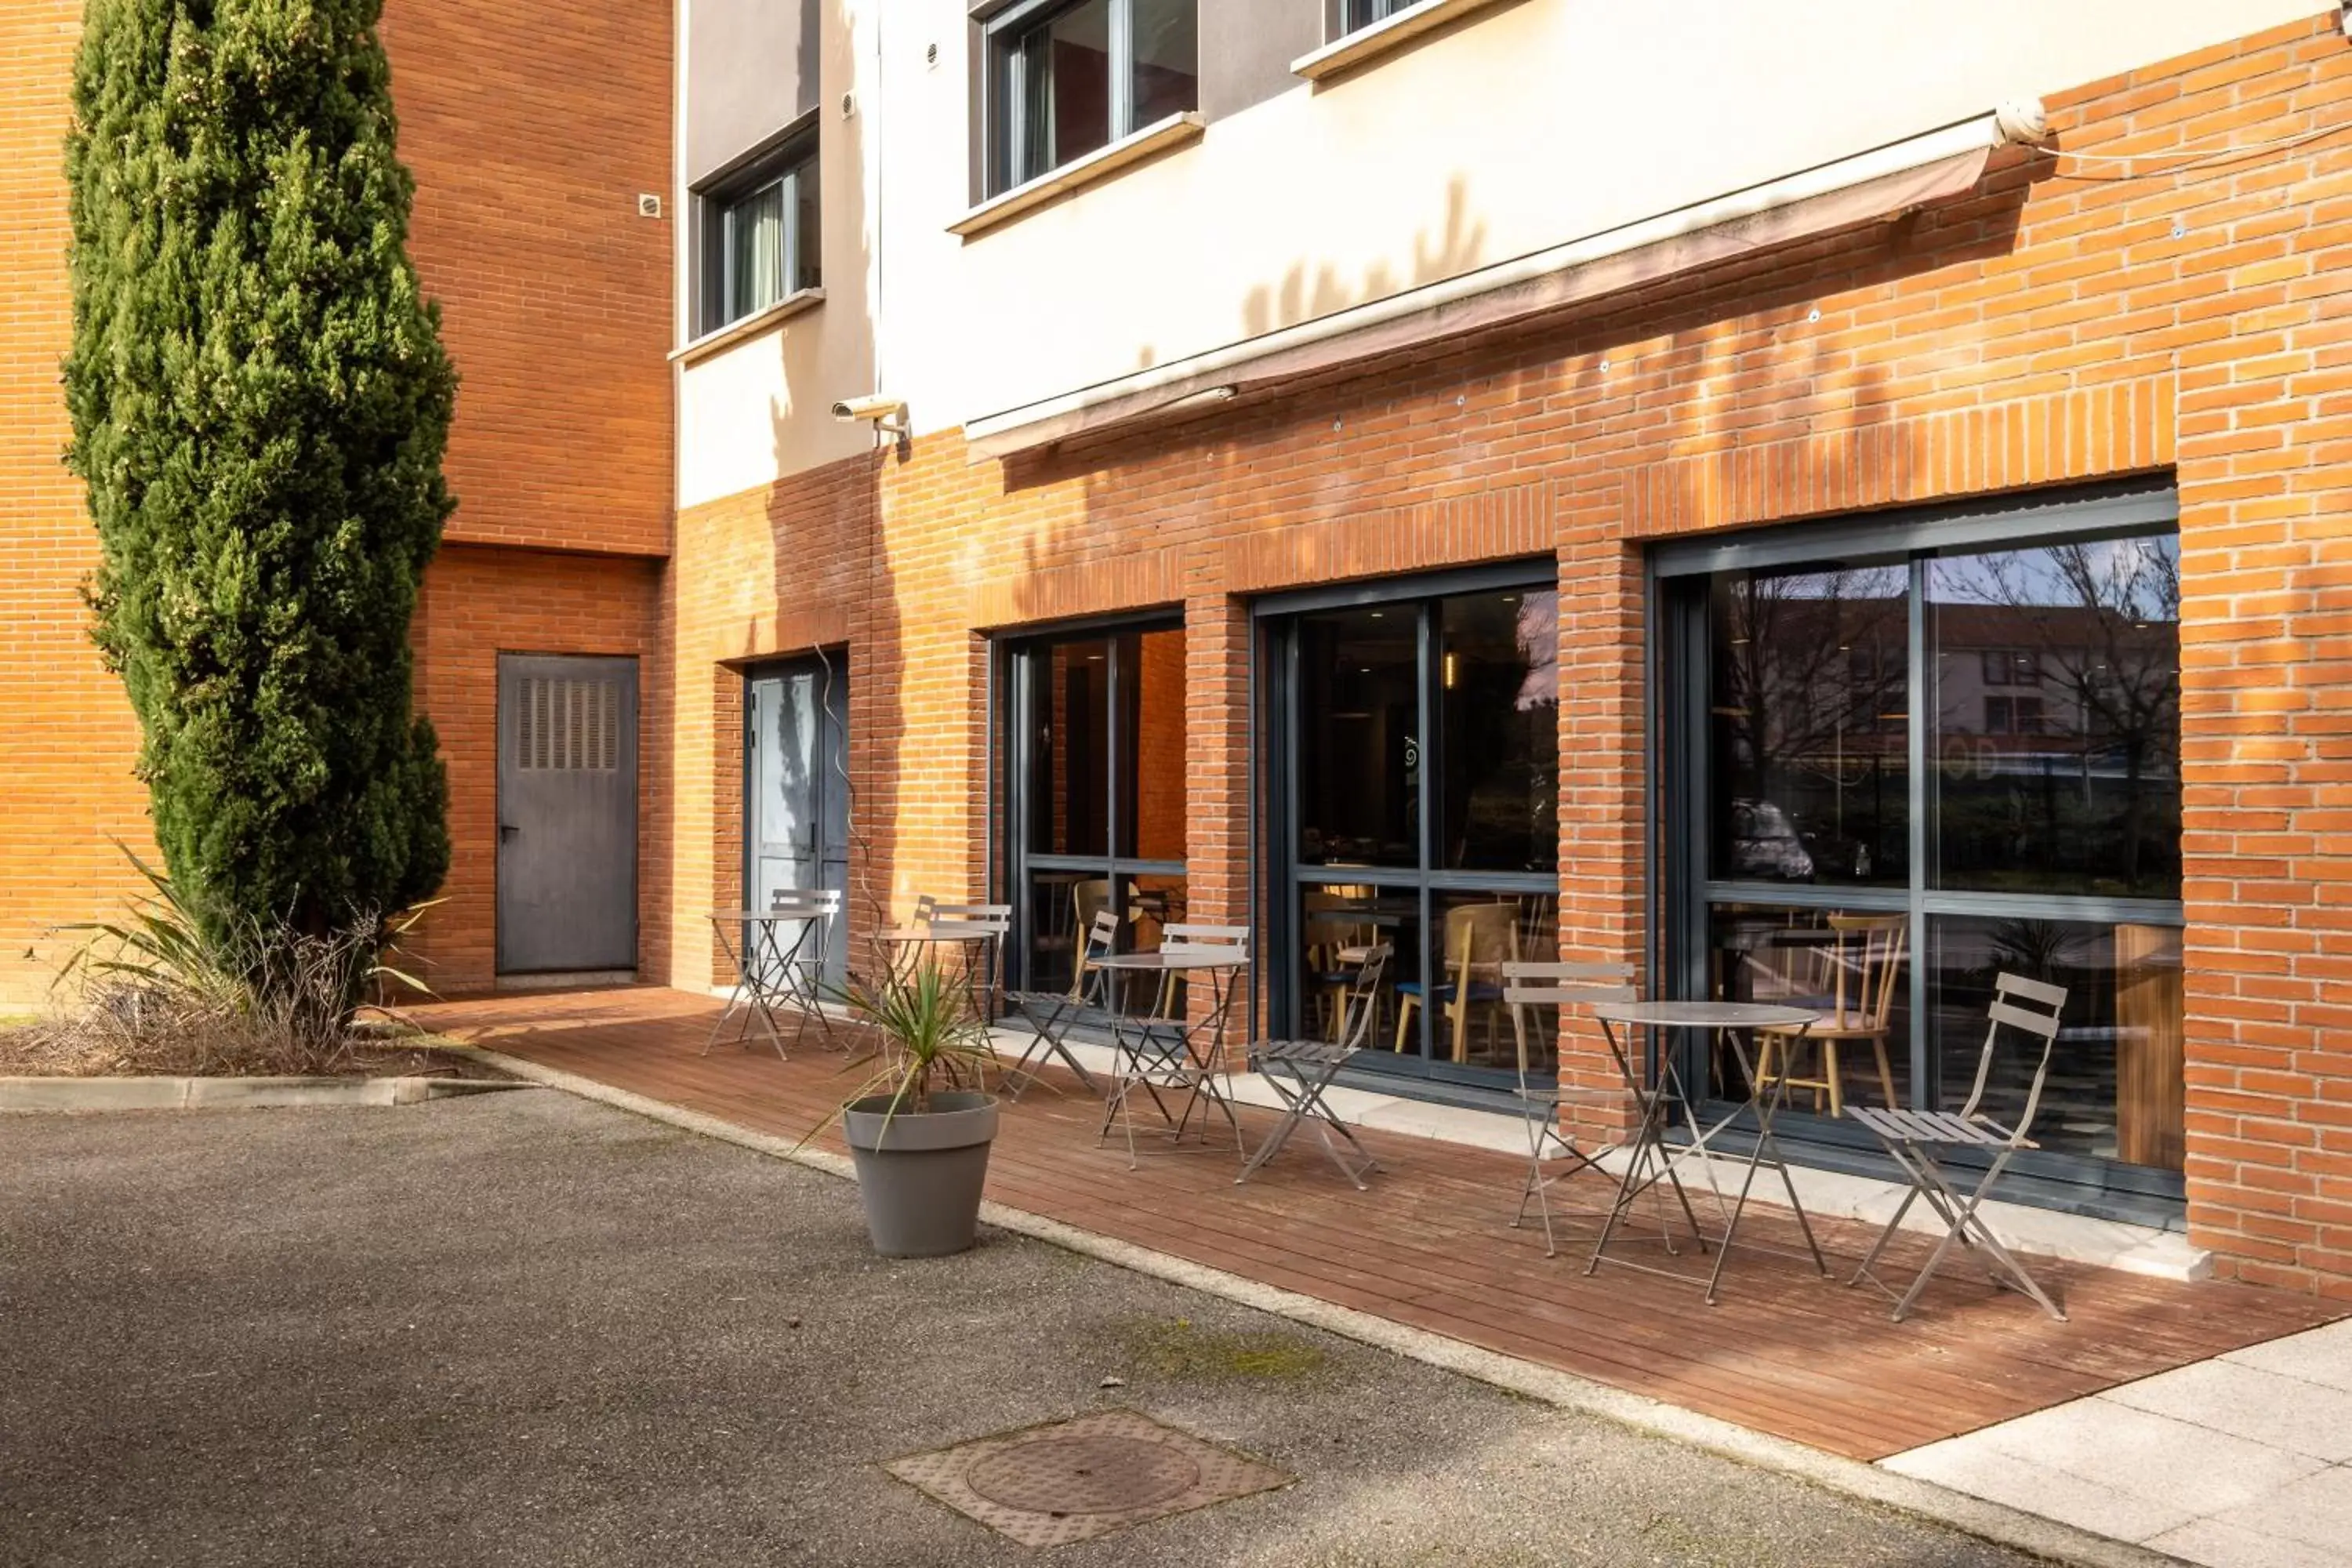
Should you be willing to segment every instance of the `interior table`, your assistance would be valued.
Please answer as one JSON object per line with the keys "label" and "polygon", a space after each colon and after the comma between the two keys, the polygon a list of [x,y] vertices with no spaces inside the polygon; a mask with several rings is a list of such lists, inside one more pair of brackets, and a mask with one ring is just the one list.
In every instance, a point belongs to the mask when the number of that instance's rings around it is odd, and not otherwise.
{"label": "interior table", "polygon": [[[1675,1169],[1675,1161],[1694,1154],[1711,1158],[1708,1142],[1738,1121],[1738,1112],[1702,1131],[1673,1050],[1664,1047],[1664,1037],[1691,1031],[1711,1036],[1729,1047],[1748,1089],[1744,1110],[1755,1120],[1755,1136],[1736,1199],[1715,1242],[1715,1261],[1706,1281],[1706,1304],[1716,1305],[1726,1258],[1737,1238],[1758,1169],[1768,1164],[1777,1171],[1816,1270],[1825,1278],[1829,1272],[1774,1136],[1773,1121],[1788,1097],[1785,1074],[1766,1086],[1759,1082],[1752,1054],[1741,1037],[1761,1027],[1808,1029],[1819,1016],[1810,1009],[1759,1003],[1667,1002],[1597,1003],[1591,1009],[1637,1107],[1637,1122],[1628,1165],[1585,1272],[1594,1273],[1634,1201],[1663,1181],[1670,1187],[1704,1255],[1709,1244]],[[1679,1151],[1666,1143],[1673,1105],[1681,1107],[1692,1141]],[[1607,1260],[1668,1278],[1698,1282],[1683,1271],[1618,1257]],[[1649,1047],[1637,1063],[1630,1046],[1637,1031]]]}
{"label": "interior table", "polygon": [[[1138,1166],[1132,1103],[1135,1091],[1142,1089],[1169,1127],[1171,1145],[1180,1145],[1195,1108],[1200,1108],[1205,1138],[1210,1106],[1223,1113],[1235,1133],[1237,1158],[1244,1150],[1239,1124],[1223,1084],[1224,1032],[1236,991],[1233,978],[1247,965],[1246,954],[1188,948],[1172,952],[1156,950],[1105,956],[1093,963],[1114,973],[1189,978],[1205,976],[1211,988],[1211,1004],[1199,1019],[1147,1015],[1138,1017],[1117,999],[1120,987],[1110,986],[1114,1075],[1097,1142],[1107,1137],[1115,1121],[1124,1127],[1132,1170]],[[1181,1112],[1171,1113],[1160,1089],[1185,1092]]]}
{"label": "interior table", "polygon": [[[754,1020],[764,1028],[781,1060],[786,1058],[773,1012],[781,1005],[823,1015],[814,993],[814,964],[805,951],[824,927],[824,916],[805,907],[768,910],[721,910],[708,915],[721,950],[736,968],[738,979],[702,1049],[706,1056],[721,1036],[729,1020],[741,1014],[736,1041],[747,1045]],[[792,924],[799,928],[788,943],[779,938],[780,929]]]}

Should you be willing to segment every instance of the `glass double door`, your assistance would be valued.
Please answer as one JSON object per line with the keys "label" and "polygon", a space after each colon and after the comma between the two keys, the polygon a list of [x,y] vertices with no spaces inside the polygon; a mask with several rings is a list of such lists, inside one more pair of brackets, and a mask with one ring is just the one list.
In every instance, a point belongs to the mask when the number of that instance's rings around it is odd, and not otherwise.
{"label": "glass double door", "polygon": [[[845,658],[807,660],[758,668],[747,679],[745,697],[745,888],[748,908],[767,910],[780,892],[829,889],[846,892],[850,809],[846,740],[848,704]],[[843,931],[827,931],[825,978],[837,984],[845,977],[846,955]]]}
{"label": "glass double door", "polygon": [[[1551,578],[1517,573],[1454,592],[1393,592],[1268,617],[1270,804],[1277,851],[1271,926],[1280,956],[1274,997],[1282,1033],[1312,1038],[1367,1026],[1370,1047],[1357,1063],[1430,1078],[1492,1083],[1516,1072],[1523,1026],[1537,1078],[1555,1069],[1555,1021],[1502,1005],[1501,964],[1516,958],[1551,960],[1558,952],[1558,608]],[[1385,943],[1392,953],[1369,1026],[1342,1016],[1351,952]]]}
{"label": "glass double door", "polygon": [[1079,634],[1024,639],[1007,647],[1008,744],[1006,749],[1010,878],[1015,921],[1014,984],[1054,992],[1072,985],[1077,952],[1097,912],[1108,908],[1118,919],[1122,951],[1156,948],[1165,925],[1186,918],[1186,739],[1184,633],[1180,624],[1144,624]]}

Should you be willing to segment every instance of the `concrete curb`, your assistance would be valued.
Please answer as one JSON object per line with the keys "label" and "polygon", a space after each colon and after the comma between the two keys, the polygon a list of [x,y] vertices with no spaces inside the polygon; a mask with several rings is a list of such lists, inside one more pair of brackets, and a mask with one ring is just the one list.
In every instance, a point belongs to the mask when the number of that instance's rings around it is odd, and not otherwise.
{"label": "concrete curb", "polygon": [[[2180,1568],[2180,1560],[1656,1400],[1098,1235],[1034,1214],[984,1201],[980,1218],[990,1226],[1337,1334],[1555,1406],[1590,1415],[1941,1524],[1983,1540],[2075,1568]],[[855,1180],[849,1159],[568,1072],[476,1047],[457,1047],[476,1058],[522,1079],[839,1177]]]}
{"label": "concrete curb", "polygon": [[438,1099],[530,1086],[469,1079],[405,1077],[362,1079],[302,1077],[207,1078],[102,1078],[0,1077],[0,1111],[47,1112],[152,1110],[335,1108],[408,1105]]}

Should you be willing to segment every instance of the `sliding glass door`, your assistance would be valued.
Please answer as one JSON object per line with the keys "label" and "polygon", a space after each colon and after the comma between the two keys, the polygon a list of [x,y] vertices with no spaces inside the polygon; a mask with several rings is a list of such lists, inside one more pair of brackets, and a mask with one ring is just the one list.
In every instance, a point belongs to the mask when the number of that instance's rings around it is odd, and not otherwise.
{"label": "sliding glass door", "polygon": [[1014,984],[1054,991],[1071,984],[1077,943],[1098,909],[1110,908],[1119,915],[1125,949],[1154,947],[1166,922],[1184,919],[1186,772],[1184,636],[1181,624],[1133,624],[1005,644],[1003,667],[1007,704],[1004,795],[1008,805],[1010,892],[1015,909]]}
{"label": "sliding glass door", "polygon": [[[1261,606],[1265,782],[1274,850],[1266,924],[1278,1030],[1296,1036],[1330,1035],[1338,1026],[1346,949],[1381,941],[1395,951],[1373,1023],[1375,1050],[1357,1060],[1423,1077],[1492,1083],[1516,1063],[1514,1022],[1501,1004],[1499,964],[1516,956],[1550,957],[1557,950],[1558,843],[1557,601],[1549,563],[1285,597]],[[1552,1070],[1550,1021],[1529,1029],[1539,1074]]]}
{"label": "sliding glass door", "polygon": [[[1993,976],[2005,970],[2067,986],[2063,1027],[2033,1132],[2041,1152],[2020,1163],[2029,1175],[2158,1199],[2179,1195],[2183,1115],[2178,537],[2168,492],[2124,492],[2000,513],[1953,513],[1661,551],[1664,861],[1669,892],[1669,973],[1685,995],[1800,1003],[1840,1016],[1835,1066],[1816,1047],[1791,1079],[1815,1139],[1860,1144],[1833,1113],[1844,1102],[1956,1109],[1972,1087]],[[2004,1059],[1990,1087],[1994,1115],[2021,1111],[2032,1062]],[[1694,1064],[1729,1100],[1738,1096],[1720,1060]]]}

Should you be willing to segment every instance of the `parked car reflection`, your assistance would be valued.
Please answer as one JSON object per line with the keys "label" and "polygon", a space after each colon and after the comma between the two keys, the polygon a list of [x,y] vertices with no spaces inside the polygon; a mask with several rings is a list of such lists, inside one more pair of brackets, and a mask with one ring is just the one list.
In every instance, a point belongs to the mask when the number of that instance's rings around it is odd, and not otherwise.
{"label": "parked car reflection", "polygon": [[1775,803],[1743,799],[1734,801],[1735,825],[1732,869],[1735,876],[1763,878],[1775,880],[1811,881],[1815,874],[1815,862],[1787,813]]}

